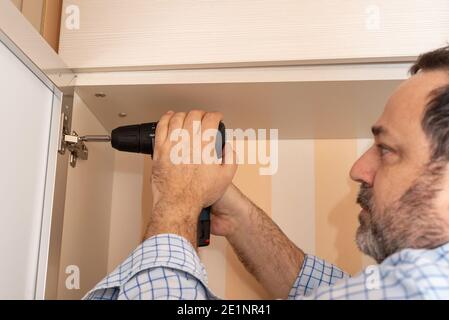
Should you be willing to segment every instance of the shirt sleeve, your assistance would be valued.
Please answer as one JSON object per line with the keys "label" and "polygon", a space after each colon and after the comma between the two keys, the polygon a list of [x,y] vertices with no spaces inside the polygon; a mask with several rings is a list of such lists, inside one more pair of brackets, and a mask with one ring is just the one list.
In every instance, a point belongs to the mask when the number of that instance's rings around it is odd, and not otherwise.
{"label": "shirt sleeve", "polygon": [[123,300],[158,299],[162,300],[173,299],[218,299],[207,287],[207,277],[205,269],[192,245],[185,238],[172,234],[161,234],[148,239],[138,246],[124,262],[86,294],[84,299],[91,300]]}
{"label": "shirt sleeve", "polygon": [[[186,239],[174,234],[161,234],[148,239],[138,246],[126,260],[85,295],[84,299],[91,300],[157,300],[178,299],[185,300],[218,299],[210,290],[207,285],[207,276],[205,268],[192,245]],[[324,297],[326,292],[337,282],[349,276],[335,266],[312,255],[306,255],[300,272],[289,294],[288,299],[299,299]]]}
{"label": "shirt sleeve", "polygon": [[[288,296],[289,299],[427,299],[440,299],[447,296],[449,269],[443,260],[447,252],[439,253],[430,252],[424,258],[422,250],[404,250],[378,265],[369,266],[357,275],[351,277],[336,266],[312,255],[306,255],[301,269]],[[198,256],[196,251],[186,239],[174,234],[161,234],[148,239],[135,249],[125,261],[85,295],[84,299],[103,300],[130,299],[219,299],[208,289],[206,271]]]}
{"label": "shirt sleeve", "polygon": [[329,263],[326,261],[312,255],[306,255],[301,269],[297,278],[294,283],[292,288],[288,296],[288,299],[303,299],[306,297],[312,297],[318,289],[325,290],[329,288],[341,280],[349,278],[350,276],[334,265]]}
{"label": "shirt sleeve", "polygon": [[[398,257],[389,260],[380,265],[370,265],[352,278],[332,264],[313,256],[308,255],[305,259],[303,267],[289,295],[289,299],[312,300],[378,300],[417,299],[436,298],[441,293],[436,288],[443,289],[440,273],[436,272],[435,263],[426,261],[419,264],[401,261]],[[432,273],[426,269],[432,268]]]}

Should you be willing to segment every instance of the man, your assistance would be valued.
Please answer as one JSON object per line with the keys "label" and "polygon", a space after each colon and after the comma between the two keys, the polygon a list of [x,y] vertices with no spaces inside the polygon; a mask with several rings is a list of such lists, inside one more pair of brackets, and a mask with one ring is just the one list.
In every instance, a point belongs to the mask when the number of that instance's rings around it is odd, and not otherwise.
{"label": "man", "polygon": [[375,139],[374,145],[356,162],[351,170],[350,177],[361,185],[357,202],[361,205],[356,241],[361,250],[375,259],[379,264],[376,269],[370,268],[351,278],[337,267],[312,255],[307,255],[293,244],[267,215],[230,183],[237,167],[228,160],[233,154],[231,150],[224,150],[224,164],[200,165],[175,165],[170,160],[170,150],[173,144],[168,137],[175,129],[186,128],[191,134],[193,120],[202,121],[202,129],[217,128],[222,114],[196,111],[187,114],[169,112],[162,117],[157,128],[152,178],[154,198],[153,211],[144,242],[131,255],[124,263],[86,295],[86,299],[211,299],[216,298],[207,286],[205,271],[196,252],[196,227],[200,209],[213,204],[212,233],[226,237],[245,266],[275,298],[304,299],[449,299],[449,46],[420,56],[411,69],[412,77],[400,85],[387,102],[383,113],[372,129]]}

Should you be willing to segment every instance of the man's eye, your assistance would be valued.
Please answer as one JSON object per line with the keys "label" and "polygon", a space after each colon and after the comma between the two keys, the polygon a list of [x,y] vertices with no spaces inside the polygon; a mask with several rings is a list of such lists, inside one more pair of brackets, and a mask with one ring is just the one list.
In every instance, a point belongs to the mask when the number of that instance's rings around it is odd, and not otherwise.
{"label": "man's eye", "polygon": [[384,145],[380,144],[377,145],[377,146],[381,156],[382,157],[386,155],[391,152],[391,149]]}

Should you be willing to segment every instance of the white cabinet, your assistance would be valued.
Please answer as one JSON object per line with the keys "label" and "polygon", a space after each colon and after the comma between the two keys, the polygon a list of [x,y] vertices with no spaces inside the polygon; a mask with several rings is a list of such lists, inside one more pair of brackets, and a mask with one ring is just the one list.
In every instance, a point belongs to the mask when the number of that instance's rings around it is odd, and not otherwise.
{"label": "white cabinet", "polygon": [[1,201],[0,218],[0,254],[1,258],[0,273],[0,299],[40,299],[44,298],[47,275],[54,192],[55,186],[56,164],[62,94],[45,76],[39,69],[35,67],[5,35],[0,32],[0,90],[1,94],[0,115],[2,122],[0,126],[0,134],[3,138],[0,162],[0,197]]}
{"label": "white cabinet", "polygon": [[[223,66],[296,65],[336,62],[409,60],[420,53],[443,45],[449,38],[449,2],[445,0],[394,0],[347,0],[343,1],[329,0],[237,0],[219,1],[173,0],[169,1],[149,0],[64,0],[64,8],[69,8],[67,17],[69,29],[63,25],[62,32],[60,54],[70,67],[78,70],[95,69],[148,69]],[[70,22],[76,9],[80,19],[79,28],[72,28]]]}

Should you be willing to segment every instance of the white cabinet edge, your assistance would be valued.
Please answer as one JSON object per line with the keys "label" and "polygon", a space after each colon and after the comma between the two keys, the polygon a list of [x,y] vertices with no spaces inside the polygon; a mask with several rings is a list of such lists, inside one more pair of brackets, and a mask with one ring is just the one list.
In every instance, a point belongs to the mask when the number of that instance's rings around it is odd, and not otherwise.
{"label": "white cabinet edge", "polygon": [[58,232],[62,233],[62,230],[51,230],[52,225],[53,215],[57,213],[53,211],[56,171],[58,154],[58,146],[60,127],[60,119],[62,102],[61,98],[56,95],[54,95],[49,143],[45,187],[45,191],[43,207],[43,213],[39,251],[38,270],[37,274],[35,299],[41,300],[45,298],[50,247],[51,232]]}
{"label": "white cabinet edge", "polygon": [[326,81],[354,81],[377,80],[403,80],[407,78],[411,63],[364,63],[362,64],[348,64],[326,65],[268,67],[236,68],[197,69],[177,70],[133,71],[98,72],[78,73],[73,84],[79,87],[86,86],[117,85],[185,84],[202,83],[246,83],[269,82],[303,82]]}

